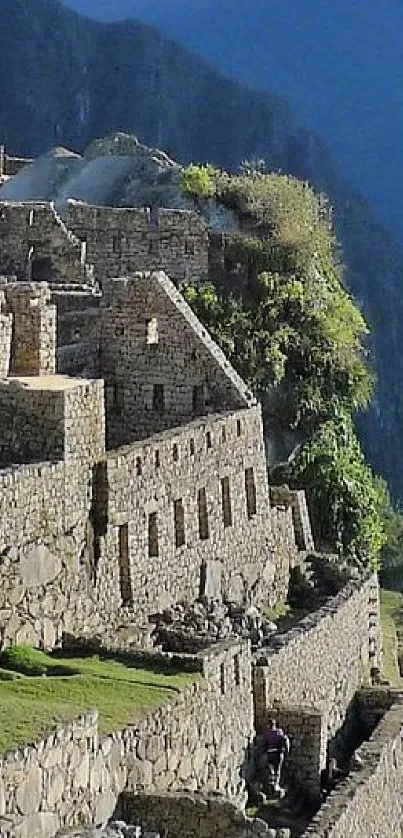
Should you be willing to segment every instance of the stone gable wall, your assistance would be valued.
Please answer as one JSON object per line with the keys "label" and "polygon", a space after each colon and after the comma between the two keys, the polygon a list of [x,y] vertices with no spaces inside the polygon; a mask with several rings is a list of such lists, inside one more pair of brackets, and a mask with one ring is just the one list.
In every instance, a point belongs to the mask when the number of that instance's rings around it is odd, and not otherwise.
{"label": "stone gable wall", "polygon": [[241,769],[253,732],[253,713],[251,695],[251,656],[247,644],[223,644],[213,652],[207,653],[200,659],[200,670],[204,678],[187,687],[168,704],[151,713],[136,725],[99,739],[96,713],[88,713],[71,724],[61,726],[38,744],[7,754],[0,759],[0,832],[7,838],[31,838],[35,834],[51,837],[61,826],[88,823],[101,823],[113,814],[120,794],[125,790],[133,791],[201,789],[220,790],[235,801],[244,801],[244,783],[241,777]]}
{"label": "stone gable wall", "polygon": [[264,724],[268,715],[278,706],[286,708],[288,704],[306,706],[319,711],[325,718],[329,740],[342,724],[347,709],[357,689],[365,680],[369,680],[371,667],[379,666],[380,653],[378,585],[376,577],[371,576],[363,583],[359,581],[350,582],[340,593],[320,609],[300,622],[297,627],[282,635],[275,637],[265,655],[258,658],[254,679],[256,726]]}
{"label": "stone gable wall", "polygon": [[237,409],[257,402],[166,276],[159,274],[142,275],[106,283],[102,302],[100,368],[105,379],[107,400],[107,425],[108,447],[115,447],[169,428],[181,425],[200,415]]}
{"label": "stone gable wall", "polygon": [[90,285],[94,284],[91,269],[86,260],[86,251],[80,240],[70,232],[51,204],[43,202],[20,203],[0,202],[0,273],[16,276],[18,280],[48,281],[52,283]]}
{"label": "stone gable wall", "polygon": [[301,838],[362,838],[368,836],[379,838],[400,838],[403,826],[403,706],[402,699],[388,710],[368,741],[364,743],[360,749],[360,754],[363,764],[332,792]]}
{"label": "stone gable wall", "polygon": [[136,271],[165,270],[175,282],[199,281],[208,275],[208,237],[207,226],[200,216],[190,211],[167,209],[160,209],[154,213],[148,209],[118,208],[90,206],[69,200],[69,209],[66,219],[67,226],[83,241],[87,242],[87,258],[94,266],[98,278],[124,276]]}

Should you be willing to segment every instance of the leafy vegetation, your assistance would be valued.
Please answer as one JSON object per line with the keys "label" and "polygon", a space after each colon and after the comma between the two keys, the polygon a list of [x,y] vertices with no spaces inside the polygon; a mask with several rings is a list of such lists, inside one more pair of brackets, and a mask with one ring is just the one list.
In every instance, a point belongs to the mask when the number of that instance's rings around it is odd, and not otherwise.
{"label": "leafy vegetation", "polygon": [[183,194],[196,200],[206,200],[213,197],[216,191],[216,185],[215,180],[217,171],[212,165],[197,165],[191,164],[183,170],[181,182],[181,186]]}
{"label": "leafy vegetation", "polygon": [[160,705],[169,701],[187,684],[199,676],[181,673],[168,674],[155,668],[145,669],[127,662],[95,656],[87,657],[68,657],[54,654],[50,655],[22,645],[5,650],[0,657],[0,752],[38,739],[42,735],[53,728],[56,723],[70,720],[87,709],[98,708],[100,732],[106,733],[132,723]]}
{"label": "leafy vegetation", "polygon": [[368,331],[364,320],[343,284],[343,272],[333,231],[331,211],[326,200],[315,195],[308,185],[290,177],[253,173],[233,177],[216,171],[214,175],[217,199],[238,213],[242,232],[231,237],[225,251],[226,276],[221,285],[187,286],[184,295],[262,402],[266,429],[270,432],[274,414],[301,444],[284,473],[288,482],[307,488],[318,542],[325,541],[355,564],[376,567],[385,538],[383,516],[389,502],[384,484],[374,476],[363,456],[352,422],[354,412],[367,406],[372,395],[373,375],[366,362],[365,339]]}

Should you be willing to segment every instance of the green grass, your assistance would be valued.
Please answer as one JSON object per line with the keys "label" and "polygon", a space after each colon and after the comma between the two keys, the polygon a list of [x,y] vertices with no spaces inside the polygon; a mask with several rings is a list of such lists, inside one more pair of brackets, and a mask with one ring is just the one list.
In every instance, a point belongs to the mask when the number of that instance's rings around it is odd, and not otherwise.
{"label": "green grass", "polygon": [[[198,674],[178,673],[169,674],[155,667],[148,669],[142,668],[125,661],[96,656],[86,657],[68,657],[60,655],[50,655],[25,647],[14,647],[0,656],[0,746],[0,752],[32,742],[53,728],[56,723],[68,721],[86,710],[97,708],[99,712],[99,729],[101,733],[107,733],[136,722],[149,712],[174,698],[183,687],[195,680]],[[62,674],[58,675],[45,673],[54,673],[58,669]]]}
{"label": "green grass", "polygon": [[392,591],[381,589],[381,620],[383,644],[383,673],[385,678],[390,681],[392,685],[403,687],[403,677],[400,676],[398,664],[398,644],[397,633],[403,631],[403,594],[397,591]]}

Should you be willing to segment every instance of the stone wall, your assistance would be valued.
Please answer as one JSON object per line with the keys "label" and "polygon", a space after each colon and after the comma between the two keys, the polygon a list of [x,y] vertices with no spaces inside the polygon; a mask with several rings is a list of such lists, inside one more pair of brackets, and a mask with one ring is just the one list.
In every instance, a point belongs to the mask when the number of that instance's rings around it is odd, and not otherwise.
{"label": "stone wall", "polygon": [[292,688],[289,692],[289,699],[286,707],[276,706],[275,711],[275,717],[279,727],[283,728],[290,737],[291,745],[290,757],[287,762],[287,767],[293,781],[298,784],[311,799],[316,801],[319,797],[320,791],[320,773],[326,763],[327,749],[327,732],[324,718],[321,713],[297,704],[293,704],[293,691]]}
{"label": "stone wall", "polygon": [[[111,622],[121,603],[117,563],[99,560],[95,571],[94,539],[91,520],[94,501],[96,463],[103,454],[103,390],[101,381],[76,381],[68,379],[69,389],[63,389],[64,380],[52,395],[58,397],[48,404],[44,399],[49,391],[33,391],[29,400],[30,420],[24,437],[18,436],[27,456],[29,445],[40,444],[43,449],[53,441],[53,454],[60,450],[60,461],[0,470],[0,626],[4,643],[25,642],[51,647],[60,640],[63,632],[98,632],[102,623]],[[35,404],[38,408],[37,423],[33,421]],[[56,405],[60,408],[60,415],[49,409]],[[0,391],[8,385],[4,381]]]}
{"label": "stone wall", "polygon": [[102,279],[108,277],[125,276],[136,271],[165,270],[175,282],[198,281],[208,276],[208,235],[206,223],[198,214],[189,211],[166,209],[159,209],[155,213],[147,209],[96,207],[70,200],[66,222],[68,226],[87,246],[87,259],[94,264],[96,276]]}
{"label": "stone wall", "polygon": [[217,794],[177,793],[155,794],[151,793],[134,795],[124,794],[119,803],[119,815],[129,823],[141,825],[145,831],[159,832],[166,838],[177,838],[182,835],[188,838],[216,838],[221,835],[227,838],[250,838],[267,835],[264,825],[261,821],[256,822],[248,817],[229,800]]}
{"label": "stone wall", "polygon": [[274,637],[265,655],[258,658],[254,679],[256,726],[261,726],[277,706],[285,709],[289,704],[309,707],[323,715],[328,739],[332,738],[343,722],[347,709],[357,689],[365,680],[369,681],[371,668],[379,665],[380,648],[379,643],[378,587],[376,577],[371,576],[363,582],[358,580],[348,583],[339,593],[320,609],[307,617],[287,633]]}
{"label": "stone wall", "polygon": [[78,288],[73,289],[71,286],[67,288],[53,288],[52,299],[57,308],[57,370],[61,373],[74,376],[78,375],[89,378],[100,376],[99,352],[101,324],[99,308],[101,299],[101,295],[92,289]]}
{"label": "stone wall", "polygon": [[92,268],[87,262],[85,245],[66,226],[55,210],[53,204],[36,202],[28,203],[0,202],[0,273],[16,276],[18,280],[28,281],[45,281],[53,283],[74,283],[90,286],[94,284]]}
{"label": "stone wall", "polygon": [[204,789],[222,791],[235,801],[244,802],[244,785],[241,775],[241,769],[253,732],[253,716],[251,695],[251,665],[250,650],[246,644],[228,644],[200,656],[200,669],[204,678],[187,687],[169,704],[163,706],[132,727],[98,739],[96,714],[89,713],[70,725],[62,726],[38,744],[5,755],[0,761],[0,835],[22,838],[32,838],[36,834],[49,838],[62,826],[105,821],[113,814],[120,794],[126,790],[130,792]]}
{"label": "stone wall", "polygon": [[5,466],[13,464],[26,464],[50,460],[56,461],[63,458],[64,440],[64,392],[44,389],[37,390],[30,387],[27,380],[17,378],[0,381],[0,411],[2,426],[0,441],[0,465]]}
{"label": "stone wall", "polygon": [[364,743],[360,749],[362,767],[352,773],[330,795],[301,838],[362,838],[367,835],[376,838],[400,838],[403,828],[403,705],[402,698],[388,710],[368,741]]}
{"label": "stone wall", "polygon": [[[191,601],[199,596],[202,566],[215,563],[217,594],[238,602],[249,594],[252,599],[265,600],[276,595],[275,564],[260,408],[256,407],[224,416],[210,416],[175,430],[109,453],[106,460],[107,512],[107,529],[103,544],[104,555],[119,555],[119,533],[127,526],[128,552],[126,559],[129,570],[133,607],[141,613],[153,613],[177,601]],[[253,476],[255,495],[248,502],[245,482],[247,474]],[[289,568],[290,558],[288,554],[282,558]],[[292,539],[292,528],[288,536],[288,544]]]}
{"label": "stone wall", "polygon": [[[0,410],[3,427],[0,444],[0,464],[4,465],[63,460],[82,464],[86,461],[95,462],[103,454],[105,437],[103,384],[101,380],[82,380],[51,375],[43,377],[16,377],[0,381]],[[66,507],[71,503],[66,496]]]}
{"label": "stone wall", "polygon": [[5,150],[4,146],[0,144],[0,178],[5,176],[9,177],[17,174],[27,165],[35,161],[31,158],[25,158],[9,155]]}
{"label": "stone wall", "polygon": [[9,373],[11,348],[12,330],[12,315],[9,313],[5,298],[5,291],[0,289],[0,379],[7,377]]}
{"label": "stone wall", "polygon": [[223,412],[256,404],[256,400],[166,275],[159,272],[151,274],[141,274],[105,283],[102,302],[100,363],[106,386],[107,434],[109,447],[115,447],[169,428],[179,426],[198,416],[216,412]]}
{"label": "stone wall", "polygon": [[9,310],[12,315],[12,335],[10,361],[10,375],[25,375],[40,376],[55,373],[56,341],[56,308],[51,303],[50,291],[46,283],[10,283],[5,286],[5,295]]}

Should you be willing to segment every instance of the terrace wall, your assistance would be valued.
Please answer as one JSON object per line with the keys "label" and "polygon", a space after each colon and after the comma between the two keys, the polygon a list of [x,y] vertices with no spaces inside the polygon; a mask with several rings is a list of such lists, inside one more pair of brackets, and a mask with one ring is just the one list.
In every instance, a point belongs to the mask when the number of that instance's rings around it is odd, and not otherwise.
{"label": "terrace wall", "polygon": [[200,658],[200,670],[204,678],[185,688],[174,700],[143,719],[138,725],[98,739],[97,713],[88,713],[72,724],[60,726],[56,731],[37,744],[5,755],[0,761],[0,833],[5,838],[31,838],[36,834],[51,837],[59,827],[87,823],[101,824],[112,815],[121,792],[211,789],[221,791],[235,801],[244,802],[244,783],[241,776],[241,769],[253,732],[253,712],[251,694],[251,657],[247,644],[224,644],[213,652],[203,654]]}
{"label": "terrace wall", "polygon": [[361,838],[366,835],[375,838],[400,838],[403,827],[403,706],[402,697],[386,713],[375,729],[369,740],[360,747],[362,767],[352,773],[330,795],[301,838]]}
{"label": "terrace wall", "polygon": [[294,628],[282,635],[275,635],[265,655],[258,658],[254,678],[255,707],[257,728],[264,724],[268,716],[277,707],[284,709],[291,704],[316,710],[323,716],[328,739],[332,738],[343,722],[348,707],[356,691],[363,682],[369,682],[372,667],[379,667],[380,651],[378,585],[376,577],[372,576],[363,581],[359,580],[348,583],[341,591],[319,610],[305,618]]}

